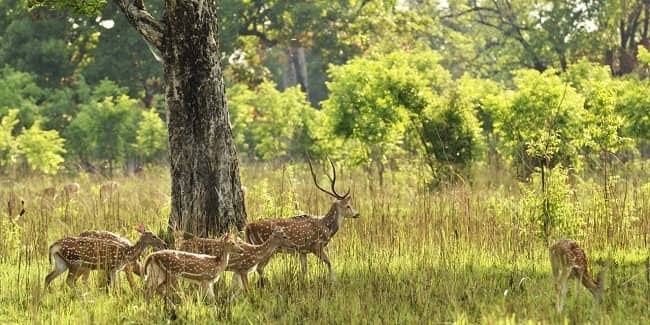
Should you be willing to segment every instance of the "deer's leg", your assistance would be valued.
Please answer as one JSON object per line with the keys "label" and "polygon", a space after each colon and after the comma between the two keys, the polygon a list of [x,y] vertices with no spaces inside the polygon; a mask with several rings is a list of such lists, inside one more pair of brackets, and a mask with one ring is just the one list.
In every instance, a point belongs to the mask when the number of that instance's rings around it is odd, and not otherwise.
{"label": "deer's leg", "polygon": [[166,288],[168,283],[168,277],[166,273],[167,272],[149,271],[147,278],[147,295],[149,299],[156,293],[166,299],[167,292]]}
{"label": "deer's leg", "polygon": [[52,258],[54,262],[54,270],[47,275],[45,279],[45,288],[47,289],[52,281],[67,269],[68,269],[68,266],[66,262],[57,254],[52,254]]}
{"label": "deer's leg", "polygon": [[72,288],[74,288],[75,283],[79,276],[85,273],[87,277],[87,274],[90,273],[90,269],[86,269],[79,266],[71,265],[69,268],[68,274],[66,280],[67,285],[71,287]]}
{"label": "deer's leg", "polygon": [[558,283],[556,284],[558,287],[557,308],[557,312],[560,313],[562,312],[563,306],[566,296],[568,288],[568,280],[571,274],[572,270],[571,268],[564,268],[559,272]]}
{"label": "deer's leg", "polygon": [[131,289],[135,289],[136,287],[136,285],[134,281],[133,276],[132,268],[131,264],[129,264],[125,267],[124,272],[128,282]]}
{"label": "deer's leg", "polygon": [[142,271],[143,273],[142,266],[138,261],[132,262],[134,263],[129,264],[129,266],[132,272],[141,277],[142,277]]}
{"label": "deer's leg", "polygon": [[90,286],[88,285],[89,279],[90,269],[83,269],[83,268],[79,270],[77,277],[81,277],[82,279],[87,288],[88,287]]}
{"label": "deer's leg", "polygon": [[236,272],[233,272],[232,282],[238,287],[237,291],[241,291],[243,288],[243,282],[242,278],[240,274]]}
{"label": "deer's leg", "polygon": [[260,262],[257,267],[256,270],[259,276],[259,280],[258,285],[259,287],[263,287],[267,285],[268,283],[268,278],[267,280],[264,274],[264,269],[270,260],[271,259],[267,259],[267,260]]}
{"label": "deer's leg", "polygon": [[207,293],[210,297],[210,298],[214,300],[216,299],[215,296],[213,288],[213,283],[212,283],[208,281],[203,281],[201,284],[202,290],[203,288],[204,293]]}
{"label": "deer's leg", "polygon": [[151,296],[152,296],[154,291],[156,293],[165,299],[167,299],[170,290],[169,289],[170,287],[174,287],[172,283],[171,285],[168,279],[163,277],[164,278],[160,278],[153,280],[156,282],[153,284]]}
{"label": "deer's leg", "polygon": [[241,287],[247,292],[249,291],[249,289],[247,273],[246,272],[244,273],[239,275],[241,283]]}
{"label": "deer's leg", "polygon": [[145,293],[145,298],[147,302],[148,303],[149,303],[152,297],[154,292],[157,288],[156,281],[150,274],[145,283],[146,288]]}
{"label": "deer's leg", "polygon": [[332,266],[328,256],[325,248],[321,248],[316,255],[322,261],[327,265],[329,271],[330,277],[330,279],[332,283],[336,282],[336,278],[332,268]]}
{"label": "deer's leg", "polygon": [[304,281],[305,281],[308,270],[307,259],[307,254],[300,253],[300,257],[301,273],[301,280]]}
{"label": "deer's leg", "polygon": [[109,277],[108,278],[109,283],[109,287],[113,287],[114,290],[117,295],[119,292],[119,283],[118,270],[109,270],[108,273]]}
{"label": "deer's leg", "polygon": [[562,284],[561,282],[562,274],[561,270],[554,270],[554,282],[556,298],[555,300],[556,310],[558,314],[561,313],[562,309],[561,295],[562,289]]}

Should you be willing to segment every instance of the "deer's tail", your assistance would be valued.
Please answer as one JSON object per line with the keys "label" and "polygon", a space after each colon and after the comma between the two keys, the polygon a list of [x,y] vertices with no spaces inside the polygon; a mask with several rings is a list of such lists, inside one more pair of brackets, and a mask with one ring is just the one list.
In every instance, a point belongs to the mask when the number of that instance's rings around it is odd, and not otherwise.
{"label": "deer's tail", "polygon": [[60,246],[55,243],[56,244],[52,244],[49,248],[49,252],[48,257],[50,265],[54,264],[53,263],[53,259],[56,253],[57,254],[60,256],[59,252],[60,248]]}
{"label": "deer's tail", "polygon": [[244,230],[245,234],[245,238],[247,242],[253,245],[258,245],[262,243],[263,241],[257,230],[250,224],[245,226]]}
{"label": "deer's tail", "polygon": [[150,264],[154,262],[153,261],[155,257],[150,255],[150,256],[147,257],[143,266],[140,270],[142,278],[143,278],[145,282],[148,278],[150,274],[149,273]]}

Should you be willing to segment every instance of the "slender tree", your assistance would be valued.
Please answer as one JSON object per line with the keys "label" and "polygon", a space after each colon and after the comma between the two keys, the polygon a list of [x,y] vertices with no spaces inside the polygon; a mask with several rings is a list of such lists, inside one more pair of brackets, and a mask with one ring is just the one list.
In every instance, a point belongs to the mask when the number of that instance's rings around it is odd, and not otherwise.
{"label": "slender tree", "polygon": [[[148,12],[143,1],[114,0],[129,22],[143,37],[163,63],[168,117],[172,202],[169,223],[173,226],[198,235],[223,233],[231,226],[242,227],[247,219],[239,175],[239,166],[229,122],[220,57],[217,18],[217,2],[212,0],[166,0],[161,20],[157,19]],[[36,2],[41,4],[73,8],[77,13],[96,14],[106,5],[107,0],[41,0]]]}

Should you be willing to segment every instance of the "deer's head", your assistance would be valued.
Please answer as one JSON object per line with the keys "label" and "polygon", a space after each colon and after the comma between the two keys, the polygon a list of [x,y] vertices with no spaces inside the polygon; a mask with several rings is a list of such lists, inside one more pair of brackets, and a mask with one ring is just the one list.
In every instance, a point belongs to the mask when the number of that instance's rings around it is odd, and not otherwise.
{"label": "deer's head", "polygon": [[228,234],[227,234],[223,237],[224,247],[224,251],[230,253],[244,253],[244,251],[234,238],[229,232]]}
{"label": "deer's head", "polygon": [[337,208],[339,215],[341,215],[346,218],[359,218],[360,216],[359,212],[355,209],[354,209],[350,203],[351,196],[350,198],[349,196],[338,200],[334,203],[337,207]]}
{"label": "deer's head", "polygon": [[285,231],[285,228],[281,227],[275,227],[271,235],[270,240],[271,240],[279,246],[284,247],[290,248],[294,248],[296,245],[290,239],[287,235]]}
{"label": "deer's head", "polygon": [[152,246],[156,249],[165,249],[167,248],[167,244],[161,239],[153,233],[152,232],[145,229],[143,225],[139,224],[136,228],[136,229],[140,234],[141,232],[141,238],[140,240],[143,244]]}
{"label": "deer's head", "polygon": [[351,198],[350,193],[350,188],[346,193],[342,195],[338,193],[335,189],[336,175],[336,169],[334,164],[331,159],[328,159],[332,168],[332,176],[328,175],[327,176],[330,181],[331,185],[331,192],[325,189],[319,185],[310,160],[308,160],[309,165],[312,177],[317,188],[322,191],[326,193],[335,199],[335,201],[333,204],[336,208],[339,215],[348,218],[359,218],[360,216],[358,211],[351,206],[350,202]]}

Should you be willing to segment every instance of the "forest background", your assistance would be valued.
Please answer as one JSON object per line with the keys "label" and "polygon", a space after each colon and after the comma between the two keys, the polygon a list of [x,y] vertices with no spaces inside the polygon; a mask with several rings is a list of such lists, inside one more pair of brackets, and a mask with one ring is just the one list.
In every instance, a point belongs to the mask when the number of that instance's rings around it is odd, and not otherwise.
{"label": "forest background", "polygon": [[[509,247],[525,237],[536,241],[513,250],[519,254],[564,236],[591,242],[587,247],[598,248],[601,261],[613,249],[624,249],[620,263],[630,267],[642,263],[638,251],[646,251],[650,217],[648,170],[650,151],[650,4],[646,1],[523,1],[386,1],[348,0],[326,1],[242,1],[220,0],[220,44],[232,129],[247,186],[252,187],[246,200],[253,217],[299,212],[300,184],[277,190],[275,185],[305,171],[300,166],[308,155],[316,159],[330,157],[349,170],[356,189],[369,195],[365,211],[375,218],[387,215],[405,202],[389,195],[413,186],[424,207],[439,206],[439,212],[425,228],[444,223],[443,228],[461,238],[454,214],[463,210],[468,233],[493,221],[505,228],[501,244]],[[0,1],[0,172],[6,186],[22,193],[36,192],[38,186],[22,184],[23,179],[55,184],[84,175],[99,180],[162,175],[168,160],[166,114],[162,69],[156,54],[133,29],[112,2],[93,18],[62,9],[31,7],[26,0]],[[470,318],[475,321],[486,314],[479,307],[474,314],[441,313],[441,320]],[[159,16],[163,1],[148,1],[149,12]],[[475,231],[463,244],[483,242],[482,235]],[[164,208],[147,217],[162,225]],[[399,224],[422,213],[407,210]],[[490,215],[504,218],[479,217],[473,211],[490,211]],[[470,205],[488,192],[492,200]],[[69,220],[69,210],[60,210],[62,220]],[[153,183],[166,185],[165,175]],[[621,318],[643,315],[619,313]],[[457,311],[467,307],[461,298]],[[641,293],[633,301],[648,299]],[[89,226],[79,222],[73,229]]]}

